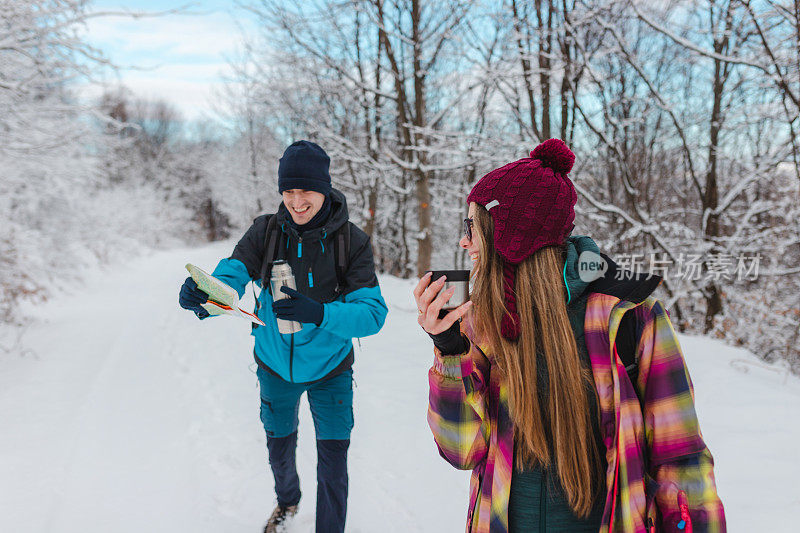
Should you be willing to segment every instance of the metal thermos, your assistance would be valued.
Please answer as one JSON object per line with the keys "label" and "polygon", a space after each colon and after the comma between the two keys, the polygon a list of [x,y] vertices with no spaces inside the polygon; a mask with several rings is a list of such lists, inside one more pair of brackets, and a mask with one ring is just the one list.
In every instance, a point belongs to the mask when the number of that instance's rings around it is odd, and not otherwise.
{"label": "metal thermos", "polygon": [[[278,260],[273,263],[271,278],[270,281],[273,298],[275,301],[288,298],[290,296],[279,290],[284,286],[296,290],[296,285],[294,276],[290,265],[283,260]],[[302,326],[299,322],[280,319],[276,319],[279,332],[283,334],[289,334],[297,332],[301,330]]]}

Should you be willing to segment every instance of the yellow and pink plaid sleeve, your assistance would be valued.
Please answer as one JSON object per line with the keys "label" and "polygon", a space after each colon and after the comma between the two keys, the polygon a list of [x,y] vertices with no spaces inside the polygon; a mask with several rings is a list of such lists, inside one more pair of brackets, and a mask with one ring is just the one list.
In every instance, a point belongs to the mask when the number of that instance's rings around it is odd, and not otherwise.
{"label": "yellow and pink plaid sleeve", "polygon": [[429,405],[427,419],[441,456],[456,468],[464,470],[474,469],[487,455],[491,426],[484,399],[487,386],[484,372],[474,364],[471,355],[472,350],[480,349],[473,344],[468,352],[462,355],[444,356],[435,348],[434,362],[429,372]]}
{"label": "yellow and pink plaid sleeve", "polygon": [[[639,390],[644,392],[643,402],[645,437],[649,454],[647,468],[657,487],[654,499],[661,516],[661,526],[664,531],[681,531],[688,511],[693,532],[723,533],[726,529],[724,510],[717,493],[713,471],[713,459],[702,437],[695,408],[693,386],[674,330],[667,313],[659,301],[654,300],[650,311],[645,318],[639,344]],[[685,493],[685,501],[679,501],[679,495]]]}

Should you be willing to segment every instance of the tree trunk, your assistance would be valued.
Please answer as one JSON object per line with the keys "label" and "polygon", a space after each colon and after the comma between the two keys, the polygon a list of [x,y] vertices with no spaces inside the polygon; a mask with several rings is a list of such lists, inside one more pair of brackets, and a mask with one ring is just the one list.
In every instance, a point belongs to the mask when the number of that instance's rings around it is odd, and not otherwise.
{"label": "tree trunk", "polygon": [[543,140],[549,139],[551,135],[550,109],[551,103],[550,89],[551,67],[552,39],[552,21],[553,13],[552,0],[547,2],[547,12],[545,21],[541,0],[535,1],[538,25],[539,41],[538,45],[539,51],[538,55],[540,87],[542,102],[541,135]]}
{"label": "tree trunk", "polygon": [[[709,164],[706,180],[703,201],[703,210],[707,217],[704,236],[706,241],[712,243],[712,253],[717,251],[717,240],[720,235],[719,215],[714,212],[718,206],[718,176],[717,172],[719,137],[722,126],[722,101],[729,65],[719,59],[714,59],[713,100],[712,111],[710,123],[709,150]],[[710,332],[714,326],[714,318],[723,311],[721,291],[717,283],[711,282],[705,289],[706,309],[704,324],[704,333]],[[720,36],[715,36],[714,48],[715,54],[722,55],[727,49],[728,38],[724,30]],[[730,27],[726,20],[725,29]]]}
{"label": "tree trunk", "polygon": [[562,38],[561,54],[564,65],[560,90],[561,117],[560,128],[560,137],[566,144],[571,145],[571,140],[568,135],[569,115],[569,98],[570,92],[569,81],[572,75],[571,41],[572,37],[572,33],[569,29],[570,25],[566,2],[565,0],[562,4],[563,14],[563,21],[565,29]]}
{"label": "tree trunk", "polygon": [[[255,137],[255,120],[253,114],[253,109],[248,109],[248,135],[250,158],[250,174],[253,185],[256,198],[256,213],[261,214],[263,210],[263,207],[260,195],[257,192],[260,186],[259,182],[257,166],[257,148]],[[249,108],[252,104],[248,102],[248,106]]]}
{"label": "tree trunk", "polygon": [[530,127],[538,142],[544,140],[539,130],[536,114],[537,106],[531,76],[531,67],[529,55],[529,42],[524,42],[522,36],[522,25],[517,6],[516,1],[512,0],[511,4],[514,21],[514,25],[517,36],[516,42],[521,64],[524,84],[529,106],[530,122]]}
{"label": "tree trunk", "polygon": [[379,180],[376,179],[374,183],[370,188],[368,196],[368,217],[365,226],[365,232],[371,239],[375,230],[375,217],[377,206],[379,184]]}
{"label": "tree trunk", "polygon": [[419,226],[417,261],[417,275],[422,276],[425,271],[429,270],[432,254],[431,217],[430,210],[431,198],[428,172],[422,168],[426,162],[427,158],[425,152],[421,149],[427,144],[422,130],[426,127],[425,88],[425,74],[422,70],[421,51],[421,11],[420,0],[412,0],[412,31],[415,107],[414,123],[416,130],[413,137],[415,150],[413,156],[417,159],[416,172],[416,196],[418,211],[418,228]]}

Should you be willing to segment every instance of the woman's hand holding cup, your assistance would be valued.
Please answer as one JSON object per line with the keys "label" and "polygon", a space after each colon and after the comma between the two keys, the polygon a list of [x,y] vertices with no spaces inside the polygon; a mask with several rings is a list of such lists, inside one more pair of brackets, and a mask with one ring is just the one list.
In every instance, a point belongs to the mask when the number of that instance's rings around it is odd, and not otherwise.
{"label": "woman's hand holding cup", "polygon": [[456,288],[452,287],[442,291],[447,277],[443,276],[431,283],[432,272],[427,272],[420,280],[413,292],[418,310],[418,323],[429,334],[438,334],[450,329],[454,323],[464,316],[472,306],[472,302],[468,301],[440,318],[440,312],[445,305],[455,292]]}

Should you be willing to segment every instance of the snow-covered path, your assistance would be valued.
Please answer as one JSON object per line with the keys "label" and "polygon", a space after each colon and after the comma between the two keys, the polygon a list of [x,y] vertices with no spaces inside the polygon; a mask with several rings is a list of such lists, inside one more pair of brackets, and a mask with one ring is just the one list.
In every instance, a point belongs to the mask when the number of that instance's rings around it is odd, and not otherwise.
{"label": "snow-covered path", "polygon": [[[38,320],[22,338],[29,355],[7,354],[0,363],[0,531],[41,533],[208,532],[258,532],[273,505],[272,484],[268,469],[248,324],[228,317],[201,322],[177,307],[177,294],[187,261],[212,269],[218,258],[229,254],[231,242],[201,248],[157,253],[108,272],[96,274],[83,292],[59,298],[37,310]],[[356,350],[355,427],[351,445],[348,532],[463,531],[469,474],[456,471],[439,458],[425,421],[430,343],[417,326],[410,281],[381,278],[390,313],[382,334],[363,340]],[[703,433],[716,459],[718,486],[728,514],[730,531],[783,531],[800,511],[798,444],[800,434],[800,381],[753,364],[753,356],[708,339],[681,337],[694,380]],[[316,456],[311,416],[303,405],[298,462],[304,496],[293,532],[313,531]],[[8,330],[0,343],[8,347]]]}

